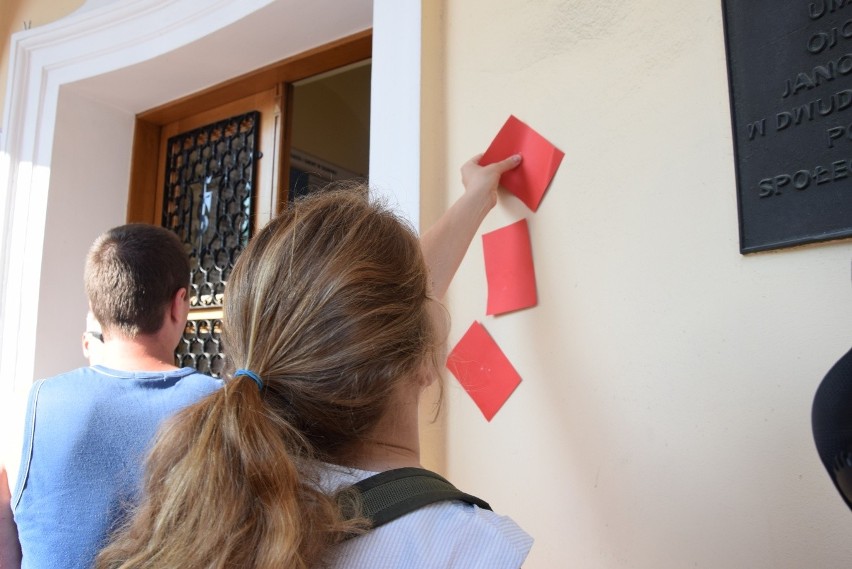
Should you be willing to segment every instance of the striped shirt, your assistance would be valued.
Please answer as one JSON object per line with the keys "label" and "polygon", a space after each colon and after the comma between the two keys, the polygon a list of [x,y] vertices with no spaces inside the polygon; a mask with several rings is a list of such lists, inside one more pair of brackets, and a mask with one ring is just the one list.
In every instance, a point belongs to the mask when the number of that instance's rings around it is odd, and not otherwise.
{"label": "striped shirt", "polygon": [[[528,554],[534,540],[508,517],[458,501],[447,501],[426,506],[365,534],[349,540],[334,547],[325,565],[330,569],[355,568],[387,569],[394,568],[419,569],[459,568],[470,569],[519,569]],[[324,485],[329,492],[342,486],[354,483],[377,473],[329,465]]]}

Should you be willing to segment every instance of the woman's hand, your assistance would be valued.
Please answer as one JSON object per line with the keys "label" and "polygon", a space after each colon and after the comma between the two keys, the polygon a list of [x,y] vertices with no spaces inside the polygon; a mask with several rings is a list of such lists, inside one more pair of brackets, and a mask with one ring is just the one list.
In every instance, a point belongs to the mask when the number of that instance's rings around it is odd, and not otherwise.
{"label": "woman's hand", "polygon": [[482,199],[488,210],[496,206],[497,196],[497,188],[502,174],[518,166],[521,162],[521,155],[517,154],[500,161],[484,166],[478,164],[484,154],[479,154],[464,164],[461,169],[462,182],[465,188],[466,192]]}

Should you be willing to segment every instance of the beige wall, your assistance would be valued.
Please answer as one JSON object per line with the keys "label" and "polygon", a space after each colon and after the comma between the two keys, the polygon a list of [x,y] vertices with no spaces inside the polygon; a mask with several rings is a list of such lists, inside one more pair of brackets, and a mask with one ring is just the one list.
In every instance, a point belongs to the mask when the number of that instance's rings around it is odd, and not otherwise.
{"label": "beige wall", "polygon": [[[849,281],[850,240],[746,257],[740,254],[721,3],[674,0],[542,0],[445,0],[427,7],[424,45],[445,44],[423,55],[444,80],[425,89],[440,102],[424,106],[423,126],[441,142],[424,156],[424,215],[460,195],[456,166],[485,148],[510,113],[531,124],[565,151],[566,157],[537,214],[505,195],[483,226],[488,231],[525,217],[529,220],[537,274],[539,306],[499,318],[485,317],[485,275],[480,241],[475,242],[451,290],[452,345],[475,319],[482,321],[522,375],[524,382],[492,422],[487,423],[453,378],[449,380],[447,473],[458,485],[489,500],[498,511],[511,515],[537,539],[526,568],[765,569],[847,566],[852,555],[852,518],[820,466],[810,435],[810,407],[814,390],[831,364],[852,345],[852,292]],[[431,179],[430,165],[445,163],[449,174]],[[450,192],[429,193],[445,184]]]}
{"label": "beige wall", "polygon": [[[11,35],[24,29],[25,22],[32,27],[43,25],[64,17],[84,4],[86,0],[0,0],[0,43],[0,86],[0,110],[4,105],[9,65],[9,52]],[[3,126],[4,117],[0,113],[0,130]]]}
{"label": "beige wall", "polygon": [[[421,166],[420,175],[420,220],[422,228],[429,228],[449,205],[447,191],[451,180],[456,181],[459,176],[447,178],[445,124],[444,38],[442,17],[443,9],[440,2],[423,2],[421,17],[421,89],[420,98],[421,114],[420,151]],[[427,468],[446,473],[447,415],[444,405],[446,390],[436,383],[421,400],[421,463]]]}

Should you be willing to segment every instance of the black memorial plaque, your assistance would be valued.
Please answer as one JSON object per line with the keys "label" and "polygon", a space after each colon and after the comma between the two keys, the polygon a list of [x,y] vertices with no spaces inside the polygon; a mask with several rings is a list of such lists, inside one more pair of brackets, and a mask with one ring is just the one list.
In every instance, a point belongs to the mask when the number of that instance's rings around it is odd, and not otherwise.
{"label": "black memorial plaque", "polygon": [[779,248],[852,236],[852,0],[723,0],[740,222],[740,248],[743,253]]}

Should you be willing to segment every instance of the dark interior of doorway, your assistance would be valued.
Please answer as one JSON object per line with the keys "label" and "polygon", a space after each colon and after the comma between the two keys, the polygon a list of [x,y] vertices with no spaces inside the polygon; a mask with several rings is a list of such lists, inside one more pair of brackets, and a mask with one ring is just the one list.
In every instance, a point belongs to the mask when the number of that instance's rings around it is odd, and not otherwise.
{"label": "dark interior of doorway", "polygon": [[369,175],[369,141],[371,61],[368,60],[300,81],[293,84],[289,184],[288,198],[292,200],[335,181],[356,180],[367,180]]}

